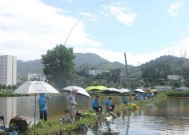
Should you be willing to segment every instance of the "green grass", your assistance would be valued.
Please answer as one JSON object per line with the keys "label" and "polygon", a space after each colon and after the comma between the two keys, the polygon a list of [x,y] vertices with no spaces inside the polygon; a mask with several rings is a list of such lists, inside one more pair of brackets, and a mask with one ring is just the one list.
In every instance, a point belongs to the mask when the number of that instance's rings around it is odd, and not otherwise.
{"label": "green grass", "polygon": [[[94,126],[97,120],[97,115],[90,115],[93,113],[88,112],[87,115],[83,115],[81,119],[77,121],[73,124],[69,123],[70,122],[56,121],[49,121],[51,122],[47,121],[47,122],[43,120],[40,121],[35,125],[36,135],[54,135],[68,133],[78,132],[79,130],[79,126],[83,124],[87,124],[89,126],[87,127],[92,127],[93,124]],[[29,129],[24,133],[21,135],[29,135],[33,134],[34,130],[33,132],[33,125],[30,125]]]}
{"label": "green grass", "polygon": [[133,99],[132,104],[124,105],[125,104],[116,105],[114,112],[119,116],[124,113],[127,113],[129,111],[136,111],[143,107],[145,107],[147,105],[151,104],[155,102],[157,102],[161,100],[163,100],[167,98],[167,95],[163,93],[159,93],[156,97],[150,99],[144,100],[134,100]]}
{"label": "green grass", "polygon": [[[53,121],[40,121],[35,125],[36,135],[51,135],[72,134],[78,132],[79,130],[80,125],[85,124],[87,124],[89,128],[93,127],[96,123],[98,120],[98,116],[93,112],[90,111],[83,113],[81,119],[72,124],[66,121],[57,121],[59,120]],[[132,101],[133,104],[125,105],[124,104],[116,105],[114,112],[118,117],[127,113],[127,112],[136,111],[139,109],[135,107],[137,106],[136,105],[140,107],[140,108],[144,107],[149,104],[151,104],[160,100],[162,100],[166,98],[166,94],[164,93],[160,93],[154,98],[153,98],[146,100],[140,100]],[[24,133],[21,135],[29,135],[33,134],[34,131],[33,128],[34,125],[30,123],[29,126],[28,130]],[[103,119],[107,114],[108,113],[103,113],[102,119],[105,120]],[[10,94],[12,93],[7,93]]]}
{"label": "green grass", "polygon": [[29,96],[26,94],[15,94],[11,91],[4,91],[6,92],[1,92],[0,95],[0,97],[12,97],[25,96]]}
{"label": "green grass", "polygon": [[169,90],[168,92],[167,90],[165,94],[169,97],[189,97],[189,91],[188,90],[186,91],[179,91]]}

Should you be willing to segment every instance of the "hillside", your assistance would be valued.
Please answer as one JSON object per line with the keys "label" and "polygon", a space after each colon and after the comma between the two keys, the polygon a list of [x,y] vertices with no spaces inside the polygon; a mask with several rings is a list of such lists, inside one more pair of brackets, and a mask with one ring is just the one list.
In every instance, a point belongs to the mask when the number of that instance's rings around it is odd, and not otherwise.
{"label": "hillside", "polygon": [[85,69],[110,69],[123,68],[124,66],[124,65],[118,62],[111,62],[105,59],[104,59],[97,55],[92,53],[84,53],[86,54],[79,53],[75,53],[76,58],[75,58],[74,62],[76,65],[75,64],[75,69],[78,71]]}
{"label": "hillside", "polygon": [[[128,66],[129,72],[129,76],[134,78],[139,77],[146,79],[151,79],[166,78],[167,76],[168,75],[173,74],[180,75],[184,76],[185,79],[189,80],[189,59],[185,58],[181,58],[172,56],[162,56],[158,58],[150,61],[137,67],[132,66]],[[120,68],[125,69],[124,65],[118,62],[109,62],[108,60],[104,59],[97,55],[92,53],[85,53],[87,54],[79,53],[75,53],[76,58],[74,60],[75,65],[75,69],[78,71],[85,69],[85,70],[94,69],[113,69]],[[26,78],[28,73],[36,73],[43,74],[41,60],[37,60],[24,62],[20,60],[18,60],[18,77],[19,79],[24,77]]]}
{"label": "hillside", "polygon": [[169,76],[170,74],[175,75],[180,75],[184,76],[185,79],[189,79],[189,59],[180,57],[168,56],[162,56],[154,60],[148,62],[140,66],[140,68],[142,72],[142,78],[155,78],[153,79],[162,78],[166,78],[168,74]]}
{"label": "hillside", "polygon": [[27,74],[29,73],[32,73],[43,74],[41,60],[28,61],[26,62],[19,60],[17,60],[17,76],[19,79],[22,78],[27,78]]}
{"label": "hillside", "polygon": [[[108,60],[104,59],[97,55],[92,53],[75,53],[74,55],[76,56],[74,60],[75,65],[75,69],[78,71],[85,69],[108,69],[123,68],[124,66],[124,65],[118,62],[109,62]],[[41,60],[26,61],[26,62],[19,60],[17,62],[17,68],[18,66],[17,72],[18,78],[26,78],[28,73],[36,73],[43,74],[42,67],[43,69],[42,63],[41,65]]]}

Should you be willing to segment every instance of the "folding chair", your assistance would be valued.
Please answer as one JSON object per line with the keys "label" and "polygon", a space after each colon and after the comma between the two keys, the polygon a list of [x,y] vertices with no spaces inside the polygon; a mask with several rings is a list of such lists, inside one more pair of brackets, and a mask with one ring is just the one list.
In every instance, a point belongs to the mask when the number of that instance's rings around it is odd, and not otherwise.
{"label": "folding chair", "polygon": [[76,122],[78,119],[79,121],[81,117],[81,113],[77,112],[76,113],[75,118]]}
{"label": "folding chair", "polygon": [[4,126],[0,126],[0,130],[2,130],[4,132],[8,133],[9,132],[9,128],[5,127],[4,116],[0,116],[0,122],[3,124],[0,124]]}
{"label": "folding chair", "polygon": [[69,112],[69,110],[64,110],[65,116],[67,118],[69,118],[70,117]]}
{"label": "folding chair", "polygon": [[68,123],[66,122],[70,122],[69,111],[70,110],[64,110],[65,116],[59,120],[62,121],[64,124],[64,122]]}

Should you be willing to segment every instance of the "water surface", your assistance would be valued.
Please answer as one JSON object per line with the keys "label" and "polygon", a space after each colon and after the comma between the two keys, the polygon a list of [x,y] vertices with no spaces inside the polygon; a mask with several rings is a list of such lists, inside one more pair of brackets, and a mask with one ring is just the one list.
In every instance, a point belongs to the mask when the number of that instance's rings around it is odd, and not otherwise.
{"label": "water surface", "polygon": [[[139,111],[127,114],[123,117],[117,118],[111,122],[111,127],[119,130],[121,135],[189,135],[189,99],[168,99],[163,101],[153,104],[148,105],[145,109],[139,110]],[[38,108],[38,104],[35,103],[35,96],[31,96],[27,97],[0,97],[0,115],[4,115],[6,124],[8,123],[12,117],[16,115],[20,115],[25,118],[28,122],[33,121],[34,115],[34,109],[36,105],[36,115],[37,113],[36,119],[40,118],[39,117]],[[67,103],[66,99],[67,95],[60,94],[58,95],[50,95],[51,99],[48,103],[48,120],[58,120],[64,116],[64,112],[67,108]],[[81,110],[86,111],[84,110],[90,109],[91,99],[77,94],[76,100],[79,105],[76,110]],[[113,102],[117,105],[121,103],[121,99],[118,95],[112,98]],[[89,129],[86,135],[95,135],[97,131]],[[103,105],[107,97],[101,97],[100,100],[101,104]]]}

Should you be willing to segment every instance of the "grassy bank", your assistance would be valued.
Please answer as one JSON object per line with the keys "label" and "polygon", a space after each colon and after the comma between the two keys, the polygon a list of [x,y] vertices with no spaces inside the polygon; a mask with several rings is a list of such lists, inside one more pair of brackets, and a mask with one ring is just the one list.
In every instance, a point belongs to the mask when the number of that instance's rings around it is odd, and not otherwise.
{"label": "grassy bank", "polygon": [[179,91],[169,90],[164,93],[169,97],[189,97],[189,91],[188,90],[186,91]]}
{"label": "grassy bank", "polygon": [[12,97],[25,96],[29,96],[26,94],[15,94],[11,91],[3,91],[5,92],[0,92],[0,97]]}
{"label": "grassy bank", "polygon": [[[72,124],[68,123],[70,122],[62,121],[49,121],[51,122],[40,121],[35,127],[36,131],[36,135],[60,135],[65,134],[65,135],[80,131],[80,129],[81,125],[86,124],[87,124],[90,129],[92,127],[97,124],[95,123],[98,121],[98,117],[94,112],[90,112],[90,111],[88,112],[83,114],[83,115],[80,120],[76,121],[76,123]],[[146,100],[140,100],[135,101],[133,100],[131,104],[127,105],[127,106],[122,104],[120,105],[116,105],[114,112],[118,117],[127,112],[128,111],[135,111],[149,104],[162,100],[166,98],[166,95],[163,93],[159,94],[158,93],[157,97]],[[29,135],[33,134],[33,128],[31,124],[27,132],[26,132],[22,135]],[[105,119],[106,113],[104,113],[104,117]]]}
{"label": "grassy bank", "polygon": [[132,103],[126,106],[126,105],[121,104],[116,106],[114,112],[119,116],[122,114],[127,112],[128,111],[135,111],[140,109],[146,106],[147,105],[151,104],[155,102],[163,100],[167,98],[167,95],[163,93],[161,93],[156,96],[156,97],[145,100],[132,100]]}
{"label": "grassy bank", "polygon": [[[98,117],[97,119],[97,115],[92,114],[94,113],[89,112],[89,113],[83,115],[81,119],[77,121],[73,124],[72,124],[68,122],[63,120],[55,121],[43,121],[43,120],[38,122],[35,126],[36,131],[36,135],[61,135],[66,134],[64,135],[70,134],[74,134],[72,133],[77,132],[81,130],[81,126],[85,124],[86,125],[90,128],[94,125],[96,124]],[[30,125],[29,129],[24,133],[21,135],[29,135],[33,134],[34,130],[32,129],[34,128],[33,125]]]}

